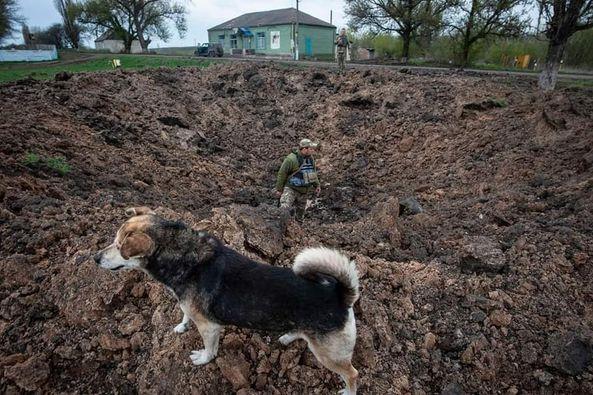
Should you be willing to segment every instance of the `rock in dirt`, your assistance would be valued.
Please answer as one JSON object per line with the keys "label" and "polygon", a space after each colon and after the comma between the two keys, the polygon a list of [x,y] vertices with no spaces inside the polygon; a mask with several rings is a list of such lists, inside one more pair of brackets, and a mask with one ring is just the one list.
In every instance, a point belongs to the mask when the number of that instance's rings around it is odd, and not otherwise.
{"label": "rock in dirt", "polygon": [[130,343],[128,339],[116,337],[116,336],[108,334],[103,334],[99,336],[99,343],[102,348],[106,350],[113,351],[117,351],[125,349],[130,347]]}
{"label": "rock in dirt", "polygon": [[216,359],[216,363],[220,369],[222,374],[231,384],[235,391],[249,386],[249,380],[250,364],[245,359],[242,354],[234,354],[232,355],[227,355]]}
{"label": "rock in dirt", "polygon": [[435,334],[429,332],[425,335],[424,339],[423,348],[427,350],[432,350],[435,346],[437,342],[437,338]]}
{"label": "rock in dirt", "polygon": [[132,334],[141,330],[144,324],[144,318],[139,314],[133,314],[125,318],[125,320],[121,323],[119,327],[119,331],[124,335],[128,335]]}
{"label": "rock in dirt", "polygon": [[255,258],[275,258],[283,251],[284,247],[283,239],[290,214],[284,210],[274,206],[263,204],[257,207],[246,205],[232,205],[227,208],[214,208],[212,217],[199,225],[220,237],[234,248]]}
{"label": "rock in dirt", "polygon": [[478,274],[485,273],[502,273],[507,267],[507,263],[504,255],[497,242],[487,237],[481,236],[469,236],[464,239],[462,246],[462,255],[460,259],[461,269],[463,273],[474,273]]}
{"label": "rock in dirt", "polygon": [[511,323],[512,319],[512,315],[504,311],[500,310],[495,310],[490,314],[489,318],[490,322],[494,325],[498,327],[505,327],[509,325]]}
{"label": "rock in dirt", "polygon": [[567,333],[554,333],[548,340],[548,347],[547,351],[551,358],[551,366],[569,375],[577,375],[583,372],[591,363],[593,359],[593,350],[592,345],[587,343],[580,338],[576,333],[569,332]]}
{"label": "rock in dirt", "polygon": [[423,211],[422,207],[418,201],[413,197],[408,197],[399,201],[400,209],[400,215],[413,215],[422,213]]}
{"label": "rock in dirt", "polygon": [[36,391],[40,389],[50,376],[50,367],[48,363],[38,356],[34,356],[24,362],[13,365],[15,366],[6,367],[4,370],[5,377],[13,381],[22,389],[29,391]]}
{"label": "rock in dirt", "polygon": [[440,394],[443,395],[465,395],[466,393],[463,389],[463,387],[457,383],[452,383],[446,384],[442,389]]}
{"label": "rock in dirt", "polygon": [[64,71],[57,73],[54,78],[55,80],[56,81],[67,81],[71,79],[72,76],[73,75],[65,71]]}

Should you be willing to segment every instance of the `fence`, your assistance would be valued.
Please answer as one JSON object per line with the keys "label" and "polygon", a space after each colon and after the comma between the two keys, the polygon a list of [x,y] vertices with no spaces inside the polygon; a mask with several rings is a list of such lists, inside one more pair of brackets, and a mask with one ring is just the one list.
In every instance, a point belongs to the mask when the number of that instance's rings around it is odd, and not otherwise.
{"label": "fence", "polygon": [[56,47],[53,45],[37,45],[24,49],[0,49],[0,62],[28,62],[49,61],[58,59],[58,53]]}

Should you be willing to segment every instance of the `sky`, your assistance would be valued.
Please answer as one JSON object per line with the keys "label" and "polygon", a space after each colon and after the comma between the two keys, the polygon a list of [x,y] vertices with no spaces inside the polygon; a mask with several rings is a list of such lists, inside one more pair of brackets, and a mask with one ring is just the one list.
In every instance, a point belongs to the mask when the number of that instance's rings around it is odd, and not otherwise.
{"label": "sky", "polygon": [[[187,16],[188,31],[184,38],[180,38],[175,30],[170,39],[167,43],[154,39],[150,47],[169,47],[192,46],[197,43],[207,41],[207,29],[245,13],[251,12],[285,8],[296,7],[296,0],[185,0],[189,12]],[[30,27],[46,27],[54,23],[59,23],[61,19],[54,6],[53,0],[19,0],[22,15]],[[330,17],[330,10],[334,10],[332,23],[339,28],[346,25],[343,0],[299,0],[299,10],[328,22]],[[13,42],[18,43],[22,42],[22,37],[15,36]],[[87,45],[93,46],[94,38],[87,40]]]}

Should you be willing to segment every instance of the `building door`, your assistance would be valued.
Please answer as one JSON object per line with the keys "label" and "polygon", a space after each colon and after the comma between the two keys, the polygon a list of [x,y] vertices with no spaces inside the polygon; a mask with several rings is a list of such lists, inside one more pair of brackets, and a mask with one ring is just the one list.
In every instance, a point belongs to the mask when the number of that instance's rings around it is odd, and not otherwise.
{"label": "building door", "polygon": [[313,55],[312,44],[312,40],[310,37],[306,37],[305,40],[305,44],[306,56],[311,56]]}

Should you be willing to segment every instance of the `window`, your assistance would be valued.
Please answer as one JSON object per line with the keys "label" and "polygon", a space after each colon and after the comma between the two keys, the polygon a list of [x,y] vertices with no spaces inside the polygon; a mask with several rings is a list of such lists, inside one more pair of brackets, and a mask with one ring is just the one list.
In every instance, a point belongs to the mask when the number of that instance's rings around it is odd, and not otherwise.
{"label": "window", "polygon": [[259,32],[261,33],[257,33],[256,44],[256,49],[266,49],[265,42],[265,32]]}
{"label": "window", "polygon": [[232,49],[237,48],[237,35],[235,34],[231,34],[230,37],[230,43]]}
{"label": "window", "polygon": [[218,43],[222,45],[224,48],[225,37],[224,33],[223,35],[219,35],[218,38]]}

